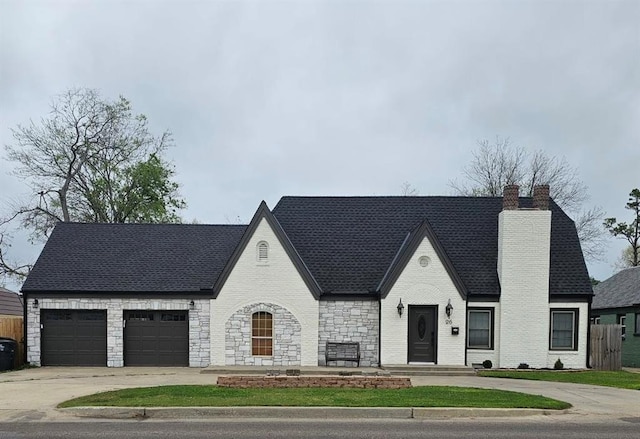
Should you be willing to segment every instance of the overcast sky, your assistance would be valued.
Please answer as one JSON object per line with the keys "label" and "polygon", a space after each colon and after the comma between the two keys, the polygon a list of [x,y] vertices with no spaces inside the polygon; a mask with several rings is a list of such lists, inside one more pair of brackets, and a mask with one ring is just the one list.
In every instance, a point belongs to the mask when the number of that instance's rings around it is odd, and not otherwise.
{"label": "overcast sky", "polygon": [[[608,215],[627,220],[631,217],[623,208],[630,190],[640,186],[640,1],[252,1],[40,1],[0,0],[0,145],[12,144],[11,127],[47,115],[52,97],[72,87],[98,88],[106,98],[123,95],[132,101],[135,111],[146,114],[155,133],[171,130],[176,144],[168,153],[189,206],[182,217],[206,223],[247,222],[263,198],[272,208],[282,195],[398,195],[405,180],[425,195],[452,195],[449,180],[462,177],[462,169],[480,139],[503,136],[524,147],[564,158],[577,168],[591,195],[589,204],[601,206]],[[12,167],[1,150],[0,166],[0,203],[28,193],[28,188],[10,174]],[[611,238],[605,261],[588,264],[592,275],[600,279],[608,278],[625,242]],[[12,250],[15,257],[35,258],[40,249],[17,243]]]}

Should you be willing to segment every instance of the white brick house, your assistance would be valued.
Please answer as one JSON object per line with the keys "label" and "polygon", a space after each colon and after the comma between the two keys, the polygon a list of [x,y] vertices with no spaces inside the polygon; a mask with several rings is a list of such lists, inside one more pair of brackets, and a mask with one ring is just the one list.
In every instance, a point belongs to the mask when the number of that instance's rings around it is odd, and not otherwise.
{"label": "white brick house", "polygon": [[588,318],[592,292],[574,224],[548,196],[548,186],[536,187],[533,198],[518,197],[518,187],[508,186],[503,197],[283,197],[272,212],[263,201],[248,226],[84,224],[58,224],[22,290],[27,304],[27,360],[33,364],[102,365],[113,367],[141,365],[243,365],[298,366],[325,365],[325,342],[359,342],[362,366],[415,364],[470,365],[490,359],[495,367],[515,367],[524,362],[533,367],[552,367],[558,358],[569,368],[587,367]]}

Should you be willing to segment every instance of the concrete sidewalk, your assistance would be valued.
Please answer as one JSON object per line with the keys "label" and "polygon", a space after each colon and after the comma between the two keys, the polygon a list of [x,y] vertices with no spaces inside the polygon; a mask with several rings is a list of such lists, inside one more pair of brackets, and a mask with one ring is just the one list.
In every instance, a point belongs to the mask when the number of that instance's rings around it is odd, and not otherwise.
{"label": "concrete sidewalk", "polygon": [[[126,388],[181,384],[216,384],[217,375],[201,373],[202,369],[190,368],[65,368],[43,367],[0,374],[0,422],[25,421],[68,421],[77,419],[78,412],[55,409],[56,405],[65,400],[98,392]],[[509,390],[546,396],[571,403],[573,406],[562,419],[577,417],[584,422],[598,418],[640,418],[640,391],[574,384],[478,377],[474,376],[433,376],[428,377],[410,377],[414,386],[433,385],[461,386]],[[295,416],[320,418],[337,417],[436,417],[522,416],[526,414],[544,415],[553,411],[508,410],[448,409],[383,409],[287,408],[215,408],[143,409],[129,410],[132,415],[167,419],[172,418],[194,418],[246,416],[253,417],[291,417]]]}

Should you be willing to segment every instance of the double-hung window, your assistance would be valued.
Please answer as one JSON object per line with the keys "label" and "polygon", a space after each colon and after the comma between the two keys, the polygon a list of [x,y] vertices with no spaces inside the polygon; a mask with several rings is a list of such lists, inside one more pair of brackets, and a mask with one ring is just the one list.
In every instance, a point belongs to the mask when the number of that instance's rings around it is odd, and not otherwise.
{"label": "double-hung window", "polygon": [[550,350],[577,350],[578,324],[578,309],[552,309],[551,312],[550,345]]}
{"label": "double-hung window", "polygon": [[493,328],[494,320],[493,316],[494,308],[477,308],[468,310],[468,322],[467,347],[471,349],[493,349]]}
{"label": "double-hung window", "polygon": [[640,313],[636,313],[635,316],[635,328],[634,335],[640,335]]}
{"label": "double-hung window", "polygon": [[273,318],[271,313],[259,311],[261,312],[255,312],[252,316],[252,356],[273,356]]}
{"label": "double-hung window", "polygon": [[622,339],[625,340],[626,338],[626,314],[621,314],[617,316],[617,323],[622,326]]}

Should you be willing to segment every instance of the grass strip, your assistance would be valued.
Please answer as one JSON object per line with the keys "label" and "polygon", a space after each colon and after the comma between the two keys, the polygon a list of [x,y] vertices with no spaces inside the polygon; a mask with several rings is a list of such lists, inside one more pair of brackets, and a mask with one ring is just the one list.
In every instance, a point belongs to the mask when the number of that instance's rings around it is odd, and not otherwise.
{"label": "grass strip", "polygon": [[564,409],[570,407],[568,403],[541,396],[501,390],[440,386],[425,386],[402,389],[315,388],[255,388],[243,389],[212,386],[180,385],[125,389],[100,393],[73,399],[62,403],[57,407],[100,406],[137,407],[194,407],[257,406],[287,406],[316,407],[320,406],[343,407],[452,407]]}
{"label": "grass strip", "polygon": [[563,382],[594,385],[629,389],[640,390],[640,374],[624,371],[541,371],[537,370],[533,371],[519,370],[506,371],[498,370],[492,371],[488,370],[478,371],[479,376],[489,377],[522,379],[558,382]]}

